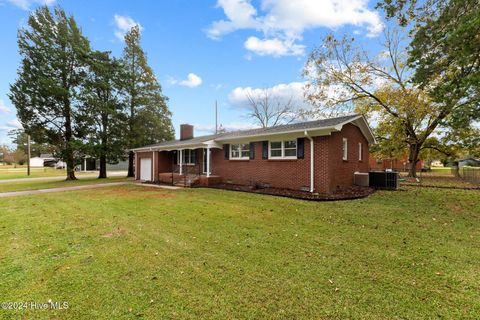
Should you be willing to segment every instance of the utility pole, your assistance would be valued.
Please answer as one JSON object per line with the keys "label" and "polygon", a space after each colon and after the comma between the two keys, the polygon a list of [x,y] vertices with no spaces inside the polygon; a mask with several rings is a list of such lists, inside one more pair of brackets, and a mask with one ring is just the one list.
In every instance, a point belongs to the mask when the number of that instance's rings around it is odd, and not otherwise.
{"label": "utility pole", "polygon": [[215,134],[219,133],[218,132],[218,113],[217,100],[215,100]]}
{"label": "utility pole", "polygon": [[27,167],[27,175],[30,176],[30,160],[31,156],[30,139],[30,135],[27,135]]}

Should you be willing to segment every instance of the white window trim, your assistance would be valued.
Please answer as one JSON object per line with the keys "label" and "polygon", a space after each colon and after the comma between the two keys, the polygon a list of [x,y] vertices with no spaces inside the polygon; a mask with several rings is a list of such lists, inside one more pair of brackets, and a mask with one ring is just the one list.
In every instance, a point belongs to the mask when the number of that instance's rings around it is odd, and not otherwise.
{"label": "white window trim", "polygon": [[343,138],[342,141],[342,160],[347,161],[348,159],[348,140],[347,138]]}
{"label": "white window trim", "polygon": [[358,159],[359,161],[363,161],[363,145],[360,141],[358,144],[358,150],[359,154]]}
{"label": "white window trim", "polygon": [[[230,144],[229,149],[230,156],[229,159],[232,160],[249,160],[250,158],[250,144],[248,143],[237,143],[233,144]],[[232,146],[234,145],[238,145],[239,146],[243,144],[244,144],[248,146],[249,156],[245,157],[243,157],[241,156],[242,152],[242,150],[245,151],[248,149],[241,149],[240,147],[236,150],[238,151],[240,156],[238,157],[233,157],[232,154],[232,150],[233,150]]]}
{"label": "white window trim", "polygon": [[[295,140],[284,140],[280,141],[276,140],[277,141],[269,141],[268,155],[268,159],[274,160],[293,159],[297,159],[298,148],[297,141]],[[295,146],[296,153],[295,151],[295,156],[285,156],[285,141],[295,141],[296,147]],[[271,153],[272,149],[271,144],[275,142],[281,142],[281,156],[272,156]],[[293,150],[293,148],[292,148],[288,148],[286,149]],[[275,150],[278,150],[278,148],[275,148]]]}
{"label": "white window trim", "polygon": [[[196,150],[194,149],[185,149],[181,150],[178,150],[177,155],[177,164],[180,165],[180,152],[187,151],[193,152]],[[196,164],[193,162],[185,162],[185,154],[183,154],[182,157],[182,161],[183,161],[182,165],[192,166]],[[191,161],[191,154],[189,158]]]}

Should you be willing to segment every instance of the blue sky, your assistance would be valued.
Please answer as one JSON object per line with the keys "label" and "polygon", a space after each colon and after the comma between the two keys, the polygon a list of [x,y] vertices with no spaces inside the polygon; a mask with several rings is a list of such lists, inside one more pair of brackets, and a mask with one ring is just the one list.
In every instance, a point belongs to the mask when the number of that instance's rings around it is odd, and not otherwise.
{"label": "blue sky", "polygon": [[272,92],[280,96],[294,96],[298,104],[302,105],[302,69],[310,51],[330,32],[340,35],[346,33],[353,34],[373,50],[377,47],[382,26],[381,14],[373,9],[374,3],[367,0],[263,0],[259,1],[237,0],[210,0],[192,1],[182,0],[160,1],[139,0],[131,1],[104,0],[100,1],[84,0],[0,0],[0,144],[11,143],[6,131],[19,126],[14,107],[7,97],[10,83],[14,82],[19,61],[16,39],[18,28],[24,26],[30,11],[42,4],[60,5],[75,18],[94,49],[111,51],[115,56],[120,56],[123,48],[122,35],[129,26],[138,22],[142,29],[142,45],[148,56],[148,60],[161,84],[165,95],[169,97],[169,106],[173,114],[173,121],[177,134],[180,122],[195,124],[197,135],[206,133],[214,127],[214,102],[218,100],[219,112],[219,123],[231,130],[253,126],[251,120],[245,117],[245,93],[249,90],[272,87]]}

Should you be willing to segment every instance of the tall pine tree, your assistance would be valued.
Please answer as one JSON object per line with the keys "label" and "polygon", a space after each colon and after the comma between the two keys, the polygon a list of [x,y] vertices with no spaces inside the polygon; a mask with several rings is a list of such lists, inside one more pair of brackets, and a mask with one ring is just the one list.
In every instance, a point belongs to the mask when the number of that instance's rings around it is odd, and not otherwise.
{"label": "tall pine tree", "polygon": [[63,9],[57,7],[52,13],[48,7],[44,6],[33,12],[28,19],[28,26],[19,30],[18,37],[19,52],[21,57],[21,65],[18,71],[18,78],[15,83],[11,85],[9,97],[17,110],[17,115],[26,131],[37,143],[48,143],[58,147],[61,155],[67,165],[67,180],[75,180],[75,156],[82,142],[79,138],[84,135],[84,121],[77,97],[80,86],[84,80],[86,60],[90,51],[89,41],[83,35],[72,16],[67,16]]}
{"label": "tall pine tree", "polygon": [[120,80],[123,75],[122,66],[117,59],[111,58],[109,52],[105,52],[95,51],[90,55],[88,73],[84,86],[82,87],[81,96],[84,106],[85,118],[89,119],[87,141],[85,150],[86,154],[93,156],[99,159],[100,168],[99,173],[99,178],[106,178],[107,174],[106,167],[107,163],[116,163],[124,157],[125,153],[125,136],[124,129],[126,121],[126,117],[123,112],[124,108],[119,98],[120,94]]}
{"label": "tall pine tree", "polygon": [[[128,147],[133,148],[145,145],[152,144],[171,139],[173,138],[174,132],[171,121],[171,113],[167,105],[168,98],[163,95],[161,87],[152,70],[148,64],[146,56],[140,44],[140,30],[138,26],[134,26],[125,36],[125,46],[122,59],[125,71],[123,79],[124,103],[126,107],[126,112],[128,117],[127,134]],[[134,154],[130,150],[129,155],[128,177],[134,177]]]}

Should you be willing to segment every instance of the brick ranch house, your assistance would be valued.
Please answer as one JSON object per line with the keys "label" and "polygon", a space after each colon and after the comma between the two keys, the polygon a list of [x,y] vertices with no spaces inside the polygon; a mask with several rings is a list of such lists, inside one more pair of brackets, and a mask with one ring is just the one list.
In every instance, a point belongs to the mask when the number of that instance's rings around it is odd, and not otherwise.
{"label": "brick ranch house", "polygon": [[167,141],[157,144],[134,149],[135,157],[136,180],[169,183],[177,183],[183,179],[188,179],[189,183],[194,183],[205,186],[221,183],[264,186],[322,193],[329,193],[352,186],[355,172],[368,172],[369,166],[368,144],[376,142],[364,116],[355,114],[341,117],[256,129],[216,134],[197,137],[193,137],[193,126],[186,124],[181,125],[180,140]]}

